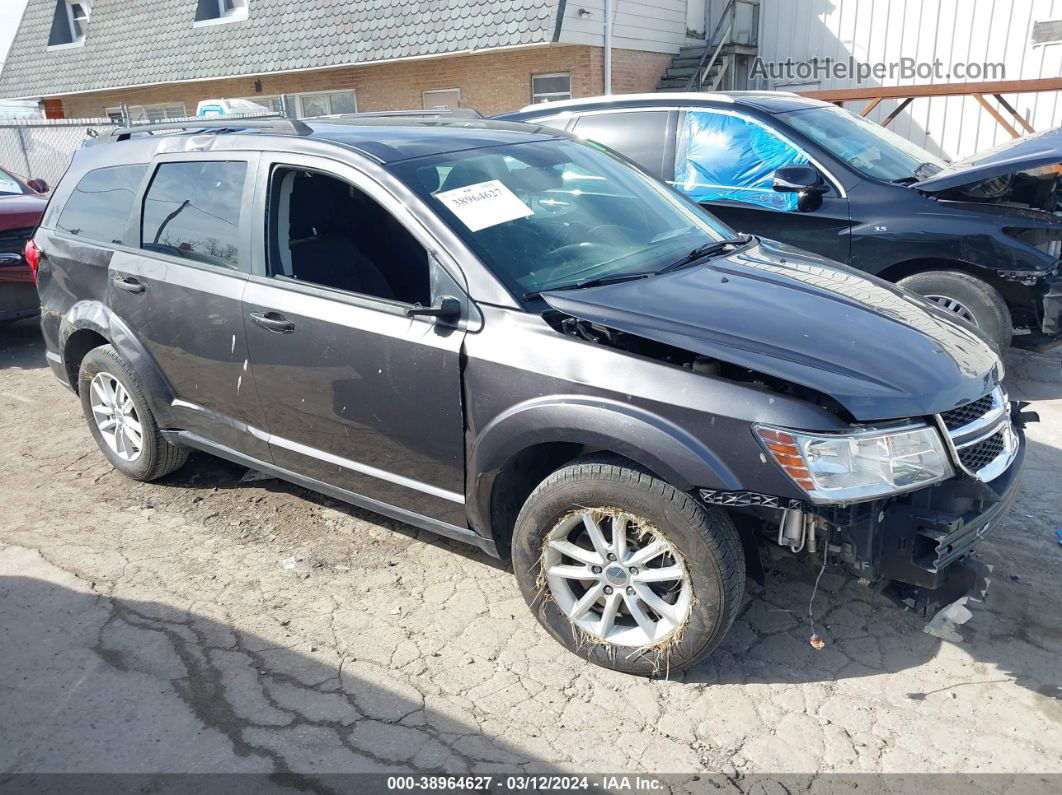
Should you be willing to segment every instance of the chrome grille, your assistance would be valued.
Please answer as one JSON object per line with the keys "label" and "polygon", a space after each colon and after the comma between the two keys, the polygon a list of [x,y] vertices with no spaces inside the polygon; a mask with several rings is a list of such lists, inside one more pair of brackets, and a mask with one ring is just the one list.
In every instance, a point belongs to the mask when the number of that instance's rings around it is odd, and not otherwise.
{"label": "chrome grille", "polygon": [[958,448],[958,456],[963,466],[967,469],[976,472],[993,462],[1005,449],[1004,429],[1000,429],[989,438],[962,448]]}
{"label": "chrome grille", "polygon": [[988,413],[993,407],[995,396],[991,393],[979,399],[949,411],[941,413],[941,418],[949,431],[955,430],[974,421]]}
{"label": "chrome grille", "polygon": [[985,482],[991,481],[1007,470],[1018,452],[1018,438],[1015,433],[1009,416],[1009,402],[1000,386],[990,393],[976,400],[937,415],[938,425],[946,436],[954,462],[962,472]]}

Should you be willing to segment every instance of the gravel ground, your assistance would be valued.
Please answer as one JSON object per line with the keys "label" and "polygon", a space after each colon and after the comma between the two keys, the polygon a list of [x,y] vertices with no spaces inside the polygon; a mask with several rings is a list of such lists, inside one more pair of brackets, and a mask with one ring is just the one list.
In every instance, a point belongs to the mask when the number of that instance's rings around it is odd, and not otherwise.
{"label": "gravel ground", "polygon": [[766,591],[749,582],[747,602],[723,647],[703,666],[667,680],[639,680],[591,666],[562,650],[532,619],[508,570],[480,553],[274,480],[240,483],[246,470],[197,454],[182,471],[156,484],[137,484],[113,472],[89,438],[75,397],[54,382],[33,323],[0,327],[0,671],[0,771],[130,772],[249,771],[302,774],[341,771],[566,771],[721,772],[738,781],[750,773],[897,772],[1062,772],[1062,549],[1055,537],[1062,501],[1062,384],[1059,353],[1011,358],[1011,395],[1033,400],[1044,421],[1031,428],[1024,487],[1011,514],[983,546],[982,558],[995,567],[991,596],[952,644],[922,633],[923,622],[854,582],[827,572],[815,606],[826,648],[810,648],[807,607],[815,572],[794,565],[771,573]]}

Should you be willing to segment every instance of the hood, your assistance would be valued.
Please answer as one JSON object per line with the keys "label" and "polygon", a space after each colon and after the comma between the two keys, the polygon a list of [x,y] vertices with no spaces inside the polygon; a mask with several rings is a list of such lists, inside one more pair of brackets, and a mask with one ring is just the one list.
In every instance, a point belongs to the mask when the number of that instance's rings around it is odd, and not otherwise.
{"label": "hood", "polygon": [[12,195],[0,196],[0,231],[36,226],[40,219],[48,202],[47,197],[37,194],[29,195]]}
{"label": "hood", "polygon": [[912,184],[915,189],[931,193],[958,187],[990,178],[1062,162],[1062,128],[1055,128],[1013,140],[949,165],[929,178]]}
{"label": "hood", "polygon": [[765,240],[707,263],[650,278],[590,288],[552,291],[541,296],[553,308],[565,314],[799,384],[834,398],[860,422],[911,417],[941,412],[985,395],[1002,375],[997,355],[976,333],[954,323],[943,312],[910,293],[878,279],[799,250]]}

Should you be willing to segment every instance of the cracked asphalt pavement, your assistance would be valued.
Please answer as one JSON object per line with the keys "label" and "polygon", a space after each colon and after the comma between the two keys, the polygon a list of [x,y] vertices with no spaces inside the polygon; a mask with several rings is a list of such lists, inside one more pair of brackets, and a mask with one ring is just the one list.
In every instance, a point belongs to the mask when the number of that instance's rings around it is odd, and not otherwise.
{"label": "cracked asphalt pavement", "polygon": [[808,603],[816,571],[791,563],[771,572],[766,590],[753,585],[725,644],[705,665],[666,680],[640,680],[591,666],[563,650],[535,623],[506,568],[478,552],[275,480],[241,482],[246,470],[200,454],[163,482],[139,485],[113,471],[91,441],[75,397],[53,381],[33,322],[0,329],[0,772],[267,772],[296,777],[329,772],[630,771],[652,773],[722,772],[734,780],[751,773],[896,772],[1062,772],[1062,551],[1054,532],[1062,523],[1062,382],[1059,353],[1010,357],[1010,394],[1034,401],[1043,421],[1031,427],[1024,487],[1010,516],[985,542],[981,558],[995,567],[991,592],[954,644],[921,632],[925,622],[850,579],[827,571],[815,603],[816,624],[827,643],[819,652],[809,646]]}

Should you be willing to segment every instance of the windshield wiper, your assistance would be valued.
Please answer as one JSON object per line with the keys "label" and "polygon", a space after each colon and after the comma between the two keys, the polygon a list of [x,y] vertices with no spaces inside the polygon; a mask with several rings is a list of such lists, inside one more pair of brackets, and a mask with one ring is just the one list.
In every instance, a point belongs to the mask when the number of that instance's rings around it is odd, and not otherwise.
{"label": "windshield wiper", "polygon": [[702,259],[724,253],[727,249],[747,244],[753,240],[753,235],[745,234],[731,239],[726,239],[705,244],[693,249],[681,258],[656,272],[658,275],[674,271],[692,264]]}
{"label": "windshield wiper", "polygon": [[548,287],[541,291],[529,292],[523,295],[524,300],[534,300],[540,298],[543,292],[548,292],[556,290],[565,290],[587,288],[641,279],[656,275],[657,271],[646,271],[642,272],[632,272],[608,275],[589,279],[569,284]]}

